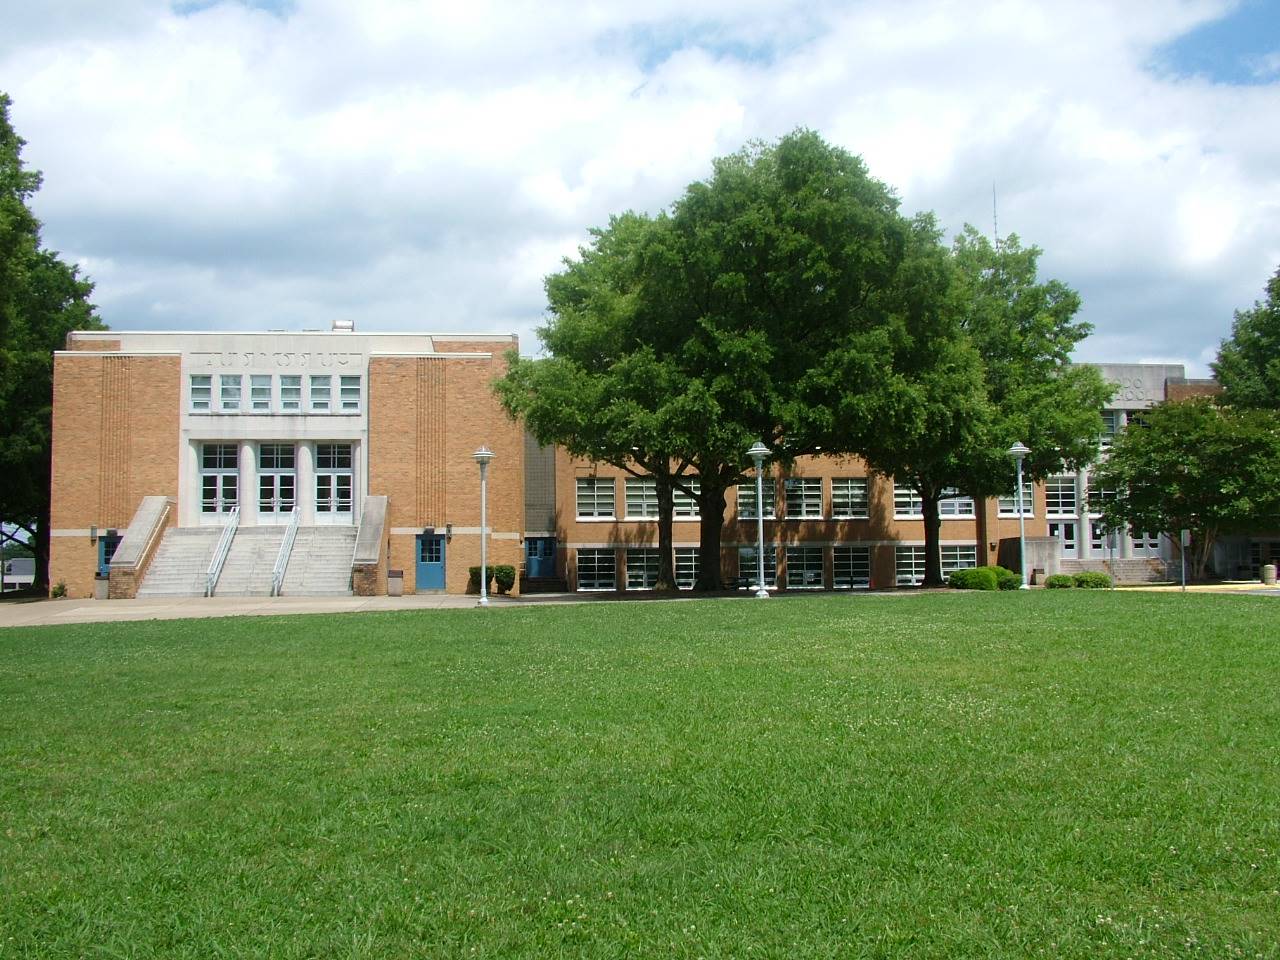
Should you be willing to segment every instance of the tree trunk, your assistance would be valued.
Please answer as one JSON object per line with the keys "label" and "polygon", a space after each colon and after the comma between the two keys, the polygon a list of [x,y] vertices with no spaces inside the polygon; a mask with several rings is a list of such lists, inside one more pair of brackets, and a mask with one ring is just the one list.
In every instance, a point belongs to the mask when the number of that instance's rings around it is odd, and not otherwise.
{"label": "tree trunk", "polygon": [[721,550],[722,530],[725,505],[725,487],[719,486],[705,487],[709,478],[704,475],[701,480],[702,485],[698,498],[700,517],[700,538],[698,574],[694,590],[705,592],[722,590]]}
{"label": "tree trunk", "polygon": [[669,475],[655,475],[655,485],[658,508],[658,539],[659,561],[657,580],[655,587],[657,591],[672,591],[677,589],[673,559],[673,490],[672,481]]}
{"label": "tree trunk", "polygon": [[1192,565],[1192,577],[1196,580],[1203,580],[1205,576],[1205,571],[1212,552],[1212,548],[1216,538],[1217,529],[1209,528],[1198,531],[1193,540],[1193,546],[1191,555]]}
{"label": "tree trunk", "polygon": [[925,545],[925,573],[922,587],[938,587],[944,585],[941,571],[940,552],[940,542],[941,524],[938,493],[931,491],[919,490],[921,496]]}

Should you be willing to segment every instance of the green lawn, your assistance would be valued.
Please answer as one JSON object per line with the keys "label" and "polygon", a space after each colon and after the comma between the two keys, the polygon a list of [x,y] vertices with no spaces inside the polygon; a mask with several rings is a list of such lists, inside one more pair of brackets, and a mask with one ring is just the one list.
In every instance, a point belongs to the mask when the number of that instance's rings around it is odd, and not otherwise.
{"label": "green lawn", "polygon": [[0,631],[0,957],[1081,957],[1280,957],[1280,602],[1270,598],[1067,591],[658,603],[122,624]]}

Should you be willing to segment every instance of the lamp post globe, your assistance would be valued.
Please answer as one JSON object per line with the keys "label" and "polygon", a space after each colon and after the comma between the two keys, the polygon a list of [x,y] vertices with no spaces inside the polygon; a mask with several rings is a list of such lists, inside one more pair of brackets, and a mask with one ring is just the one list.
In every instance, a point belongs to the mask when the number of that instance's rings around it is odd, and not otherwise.
{"label": "lamp post globe", "polygon": [[488,537],[487,522],[487,468],[496,455],[483,444],[472,456],[479,467],[480,475],[480,539],[481,553],[480,576],[480,598],[477,605],[485,608],[490,604],[488,599],[487,542]]}
{"label": "lamp post globe", "polygon": [[1019,440],[1007,450],[1007,455],[1014,459],[1016,464],[1015,498],[1019,523],[1020,556],[1020,589],[1029,589],[1025,551],[1025,511],[1023,491],[1023,460],[1032,451]]}
{"label": "lamp post globe", "polygon": [[756,473],[756,500],[755,509],[757,521],[757,589],[755,593],[756,598],[766,599],[770,596],[765,586],[764,567],[764,556],[763,509],[762,496],[763,484],[762,480],[763,462],[771,453],[770,449],[758,440],[746,452],[754,461]]}

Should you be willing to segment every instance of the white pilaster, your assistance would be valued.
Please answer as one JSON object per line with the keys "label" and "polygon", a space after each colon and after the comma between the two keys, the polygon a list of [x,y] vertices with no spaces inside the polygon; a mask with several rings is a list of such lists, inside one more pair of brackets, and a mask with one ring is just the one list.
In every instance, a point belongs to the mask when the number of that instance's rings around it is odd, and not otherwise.
{"label": "white pilaster", "polygon": [[299,522],[301,526],[314,526],[316,522],[315,501],[315,444],[310,441],[300,441],[297,445],[297,480],[297,500],[300,511]]}
{"label": "white pilaster", "polygon": [[239,495],[240,515],[239,524],[247,526],[256,526],[258,522],[257,446],[253,441],[243,440],[239,444],[239,477],[240,491]]}

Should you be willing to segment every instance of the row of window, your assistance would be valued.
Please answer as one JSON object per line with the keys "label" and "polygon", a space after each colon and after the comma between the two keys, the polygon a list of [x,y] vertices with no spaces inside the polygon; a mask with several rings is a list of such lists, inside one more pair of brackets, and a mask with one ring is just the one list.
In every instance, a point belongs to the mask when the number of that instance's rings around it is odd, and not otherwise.
{"label": "row of window", "polygon": [[[618,590],[618,551],[612,548],[578,548],[577,553],[577,588],[582,591]],[[831,547],[832,589],[868,588],[871,583],[871,547],[863,545],[838,545]],[[824,589],[824,546],[785,546],[786,589]],[[625,590],[652,590],[657,581],[659,552],[656,548],[626,548],[625,553]],[[895,548],[895,581],[897,585],[918,585],[924,578],[925,550],[924,546],[900,546]],[[975,567],[977,563],[977,545],[953,545],[941,547],[942,572],[944,576],[958,569]],[[681,589],[691,589],[698,575],[698,548],[675,548],[676,585]],[[746,587],[754,588],[758,580],[758,563],[755,547],[740,547],[738,553],[739,580]],[[765,550],[764,576],[766,587],[777,587],[778,548]]]}
{"label": "row of window", "polygon": [[[261,443],[258,448],[258,509],[260,514],[281,515],[291,513],[297,503],[296,446],[288,443]],[[203,443],[200,450],[201,513],[229,513],[240,501],[239,469],[240,465],[240,446],[236,443]],[[352,445],[347,443],[316,443],[315,448],[315,506],[318,514],[343,514],[351,512],[353,492],[353,462]]]}
{"label": "row of window", "polygon": [[[217,374],[216,393],[213,374],[194,374],[190,376],[189,409],[194,412],[251,413],[358,413],[361,408],[362,378],[358,375],[323,375]],[[334,394],[335,378],[338,392]]]}

